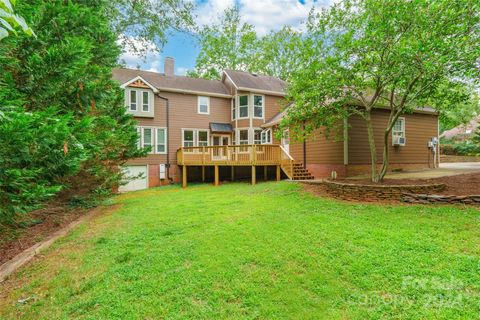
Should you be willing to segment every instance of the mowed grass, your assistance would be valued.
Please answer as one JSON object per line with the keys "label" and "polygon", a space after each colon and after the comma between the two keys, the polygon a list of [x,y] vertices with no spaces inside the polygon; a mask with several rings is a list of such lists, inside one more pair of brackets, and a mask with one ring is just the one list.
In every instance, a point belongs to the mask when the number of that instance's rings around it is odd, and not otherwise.
{"label": "mowed grass", "polygon": [[[475,319],[480,317],[480,245],[479,212],[474,208],[452,207],[373,205],[354,204],[319,198],[304,192],[298,184],[283,183],[263,183],[253,186],[246,184],[229,184],[217,187],[206,185],[191,186],[184,190],[176,186],[149,190],[122,195],[114,199],[121,207],[109,210],[73,231],[70,235],[58,241],[38,259],[1,286],[0,319],[304,319]],[[16,301],[26,298],[30,299],[24,305]]]}

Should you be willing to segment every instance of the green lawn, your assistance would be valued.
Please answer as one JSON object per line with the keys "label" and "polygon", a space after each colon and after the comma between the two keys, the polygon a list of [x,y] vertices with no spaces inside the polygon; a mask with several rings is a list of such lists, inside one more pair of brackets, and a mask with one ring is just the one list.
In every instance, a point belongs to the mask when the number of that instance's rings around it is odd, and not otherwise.
{"label": "green lawn", "polygon": [[[184,189],[174,186],[121,195],[114,200],[121,206],[81,226],[65,238],[58,241],[39,259],[16,275],[7,284],[8,292],[0,295],[0,319],[161,319],[240,319],[473,319],[480,318],[480,245],[479,212],[473,208],[453,207],[370,205],[354,204],[319,198],[303,192],[297,183],[261,183],[253,187],[247,184],[229,184],[218,187],[198,185]],[[18,304],[17,299],[32,297],[26,304]]]}

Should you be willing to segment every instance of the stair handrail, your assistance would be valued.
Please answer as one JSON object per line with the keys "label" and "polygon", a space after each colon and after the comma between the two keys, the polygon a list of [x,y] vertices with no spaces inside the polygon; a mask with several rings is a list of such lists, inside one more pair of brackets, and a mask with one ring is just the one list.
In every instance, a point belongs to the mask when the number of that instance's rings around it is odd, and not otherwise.
{"label": "stair handrail", "polygon": [[291,179],[293,179],[293,164],[294,160],[293,158],[285,149],[282,145],[280,145],[280,149],[283,153],[283,155],[286,155],[288,159],[288,167],[283,163],[282,155],[281,154],[280,160],[282,169],[283,169],[287,176]]}

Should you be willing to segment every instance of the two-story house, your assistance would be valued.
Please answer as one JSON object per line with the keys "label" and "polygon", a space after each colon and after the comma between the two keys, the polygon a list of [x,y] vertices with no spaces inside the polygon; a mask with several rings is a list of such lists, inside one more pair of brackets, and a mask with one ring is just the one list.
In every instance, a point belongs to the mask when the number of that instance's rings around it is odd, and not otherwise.
{"label": "two-story house", "polygon": [[[254,182],[257,175],[266,179],[274,177],[278,179],[282,176],[293,179],[307,179],[329,176],[333,170],[340,176],[369,172],[369,157],[365,126],[360,118],[352,117],[344,122],[343,139],[328,140],[319,132],[305,142],[290,143],[286,130],[280,142],[275,139],[274,131],[284,115],[286,82],[274,77],[224,69],[221,80],[208,80],[174,75],[174,60],[166,57],[164,74],[124,68],[113,70],[113,76],[125,91],[125,104],[127,109],[138,121],[139,147],[152,147],[150,154],[144,158],[132,160],[127,163],[126,169],[132,177],[143,173],[143,177],[132,181],[120,190],[135,190],[181,181],[186,185],[187,180],[213,180],[217,184],[219,180],[252,177]],[[427,142],[438,135],[438,115],[435,111],[423,109],[400,118],[392,134],[392,168],[417,168],[433,166],[438,160],[433,160],[433,153]],[[381,128],[388,115],[386,111],[379,110],[374,115],[378,127],[376,132],[381,140]]]}

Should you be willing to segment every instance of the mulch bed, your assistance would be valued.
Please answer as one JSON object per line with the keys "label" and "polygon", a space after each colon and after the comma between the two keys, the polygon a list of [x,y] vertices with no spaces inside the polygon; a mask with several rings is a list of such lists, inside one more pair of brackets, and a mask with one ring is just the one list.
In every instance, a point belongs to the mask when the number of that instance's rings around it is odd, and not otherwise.
{"label": "mulch bed", "polygon": [[21,228],[13,229],[4,228],[0,229],[0,265],[9,260],[26,249],[42,240],[58,230],[59,230],[85,213],[88,210],[77,208],[73,209],[62,205],[52,203],[43,209],[32,212],[27,216],[25,222],[33,224],[30,226]]}
{"label": "mulch bed", "polygon": [[[473,173],[429,179],[386,179],[381,183],[375,184],[368,179],[338,179],[337,181],[351,184],[370,185],[419,185],[441,183],[446,184],[446,189],[442,193],[442,195],[456,195],[460,196],[467,195],[480,195],[480,173]],[[318,195],[332,197],[332,194],[328,192],[325,186],[321,185],[316,185],[304,184],[305,191]],[[371,197],[369,198],[365,198],[364,201],[355,201],[358,202],[381,202],[392,203],[398,201],[380,201],[376,198]]]}

